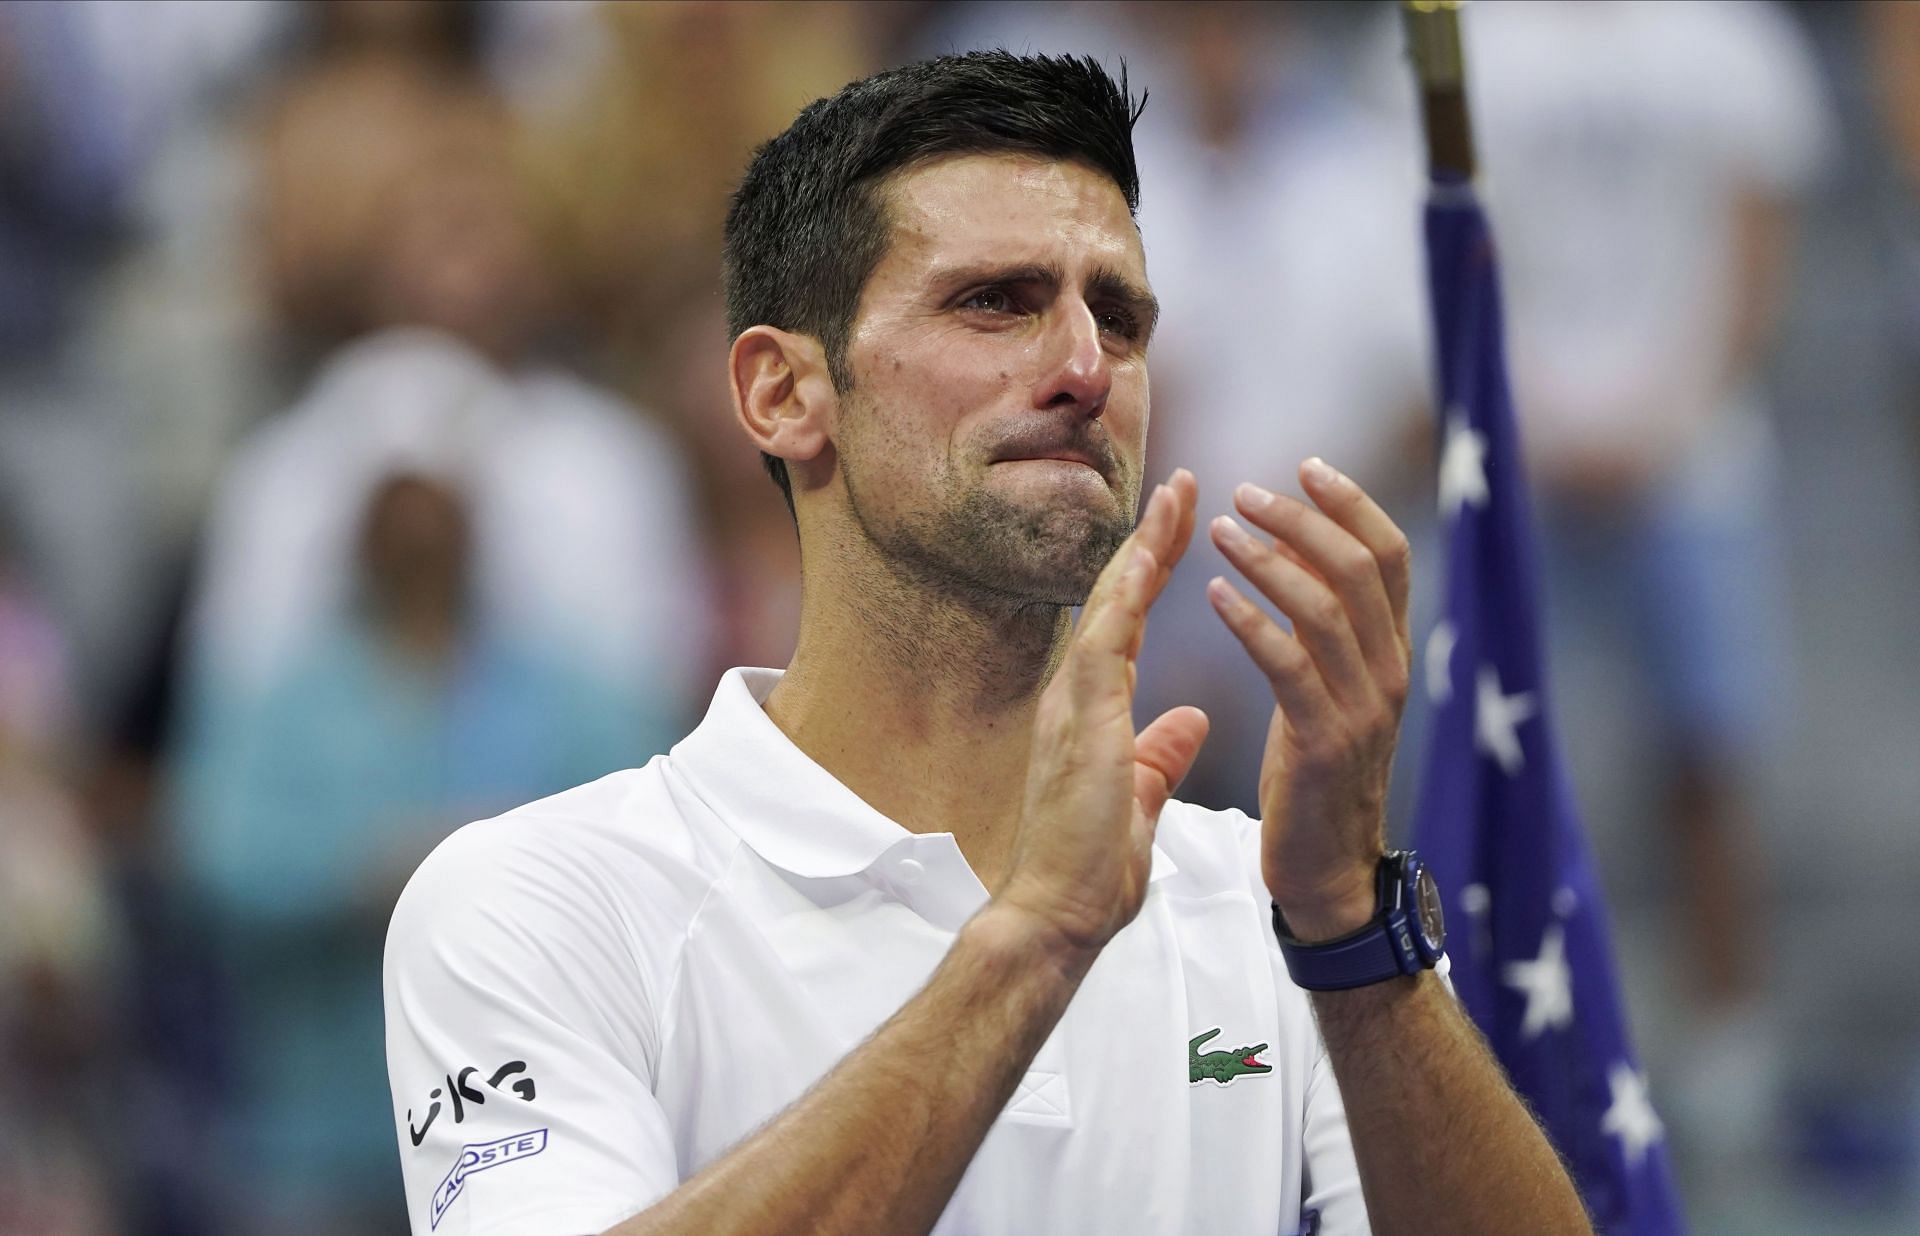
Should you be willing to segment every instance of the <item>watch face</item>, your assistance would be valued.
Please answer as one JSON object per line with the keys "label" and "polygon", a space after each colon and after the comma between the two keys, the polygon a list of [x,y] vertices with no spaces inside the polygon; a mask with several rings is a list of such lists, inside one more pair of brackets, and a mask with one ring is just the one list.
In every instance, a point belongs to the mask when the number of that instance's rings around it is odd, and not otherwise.
{"label": "watch face", "polygon": [[1437,883],[1429,871],[1422,864],[1416,878],[1416,921],[1425,945],[1437,956],[1444,949],[1445,937],[1444,910]]}

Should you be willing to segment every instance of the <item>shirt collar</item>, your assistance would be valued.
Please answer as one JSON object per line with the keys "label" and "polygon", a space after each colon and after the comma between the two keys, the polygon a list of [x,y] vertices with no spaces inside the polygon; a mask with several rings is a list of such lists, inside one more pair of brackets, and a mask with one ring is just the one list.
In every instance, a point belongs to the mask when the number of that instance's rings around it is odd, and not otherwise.
{"label": "shirt collar", "polygon": [[[670,752],[670,763],[726,826],[766,862],[804,878],[832,878],[865,872],[912,833],[871,806],[799,749],[768,717],[762,705],[782,676],[780,669],[734,668],[722,676],[703,721]],[[1157,881],[1178,869],[1156,843],[1149,882]]]}

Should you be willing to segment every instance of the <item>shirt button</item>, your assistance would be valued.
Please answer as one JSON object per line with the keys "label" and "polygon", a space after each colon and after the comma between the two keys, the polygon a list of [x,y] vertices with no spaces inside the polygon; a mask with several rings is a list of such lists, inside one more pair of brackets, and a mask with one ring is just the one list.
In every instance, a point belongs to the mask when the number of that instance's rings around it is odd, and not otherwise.
{"label": "shirt button", "polygon": [[924,864],[914,859],[908,858],[900,861],[895,868],[895,876],[899,883],[910,886],[919,883],[925,872]]}

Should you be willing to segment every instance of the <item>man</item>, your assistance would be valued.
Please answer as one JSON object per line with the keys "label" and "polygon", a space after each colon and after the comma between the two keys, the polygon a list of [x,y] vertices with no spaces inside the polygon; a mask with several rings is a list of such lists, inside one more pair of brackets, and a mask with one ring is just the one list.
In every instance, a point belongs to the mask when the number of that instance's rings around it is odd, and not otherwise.
{"label": "man", "polygon": [[1210,534],[1258,592],[1295,620],[1291,635],[1224,579],[1210,595],[1279,701],[1262,776],[1263,823],[1170,800],[1208,727],[1197,709],[1173,709],[1136,734],[1129,710],[1144,616],[1192,534],[1195,480],[1183,471],[1153,491],[1132,533],[1148,409],[1146,350],[1156,312],[1136,226],[1131,99],[1094,62],[974,52],[877,75],[813,105],[754,158],[727,221],[732,384],[739,419],[793,502],[806,579],[799,647],[787,672],[732,671],[705,721],[665,758],[460,832],[421,867],[394,916],[387,962],[390,1069],[414,1230],[486,1233],[953,1233],[1366,1231],[1586,1232],[1573,1187],[1455,1003],[1402,930],[1407,973],[1310,997],[1288,978],[1272,918],[1282,913],[1302,974],[1336,987],[1322,942],[1381,940],[1382,801],[1408,667],[1405,540],[1365,493],[1315,460],[1301,470],[1317,508],[1246,486],[1228,516]]}

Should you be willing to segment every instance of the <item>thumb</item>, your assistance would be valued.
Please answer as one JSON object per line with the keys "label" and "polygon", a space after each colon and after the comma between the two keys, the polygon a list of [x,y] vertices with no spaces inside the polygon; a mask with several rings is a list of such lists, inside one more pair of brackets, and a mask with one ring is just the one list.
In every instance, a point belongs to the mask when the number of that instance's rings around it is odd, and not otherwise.
{"label": "thumb", "polygon": [[1134,795],[1147,819],[1154,821],[1175,788],[1190,770],[1208,733],[1210,723],[1205,713],[1196,707],[1182,706],[1162,714],[1136,736],[1134,756]]}

